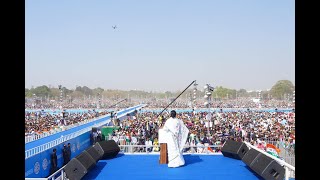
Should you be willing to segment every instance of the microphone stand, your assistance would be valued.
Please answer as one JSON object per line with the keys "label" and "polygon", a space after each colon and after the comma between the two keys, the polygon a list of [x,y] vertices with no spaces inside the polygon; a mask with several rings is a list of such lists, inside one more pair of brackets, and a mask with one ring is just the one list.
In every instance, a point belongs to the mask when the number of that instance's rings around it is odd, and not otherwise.
{"label": "microphone stand", "polygon": [[[110,116],[111,120],[109,123],[112,121],[112,122],[115,127],[116,124],[114,120],[114,116],[113,112],[115,111],[112,111]],[[122,100],[113,105],[109,106],[108,109],[128,99],[126,98]]]}
{"label": "microphone stand", "polygon": [[170,103],[158,114],[157,119],[163,112],[164,111],[175,101],[175,100],[189,88],[192,84],[196,82],[196,80],[195,80],[189,85],[188,86],[188,87],[183,90],[174,100]]}
{"label": "microphone stand", "polygon": [[123,101],[127,100],[127,98],[126,98],[122,100],[113,105],[107,108],[110,108],[122,102]]}

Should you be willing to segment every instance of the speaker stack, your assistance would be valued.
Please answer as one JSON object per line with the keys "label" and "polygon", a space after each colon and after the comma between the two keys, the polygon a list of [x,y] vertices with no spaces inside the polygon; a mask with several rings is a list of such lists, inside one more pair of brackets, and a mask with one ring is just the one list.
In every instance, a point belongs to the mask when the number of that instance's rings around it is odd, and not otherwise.
{"label": "speaker stack", "polygon": [[68,178],[68,179],[73,180],[79,180],[92,168],[96,165],[96,163],[95,161],[87,151],[83,151],[83,152],[74,158],[69,161],[64,168],[64,172],[65,171]]}
{"label": "speaker stack", "polygon": [[96,163],[97,162],[102,158],[101,154],[99,154],[99,152],[92,146],[89,147],[89,148],[85,150],[85,151],[89,153]]}
{"label": "speaker stack", "polygon": [[119,153],[120,149],[120,148],[117,143],[113,140],[110,140],[106,141],[100,141],[95,143],[94,147],[100,155],[101,157],[101,159],[108,159],[113,158]]}
{"label": "speaker stack", "polygon": [[80,154],[69,161],[64,168],[66,175],[69,180],[81,180],[82,177],[89,171],[93,168],[100,159],[109,159],[113,158],[119,153],[120,149],[116,142],[114,140],[110,140],[108,141],[100,141],[85,150]]}
{"label": "speaker stack", "polygon": [[252,148],[251,148],[243,158],[242,161],[255,172],[262,177],[267,180],[283,180],[285,175],[285,168],[281,165],[275,160],[260,152]]}
{"label": "speaker stack", "polygon": [[275,160],[264,154],[252,148],[250,149],[247,147],[245,143],[231,140],[227,140],[221,150],[222,154],[226,157],[241,160],[252,170],[264,179],[269,180],[283,180],[285,175],[285,168],[281,165]]}
{"label": "speaker stack", "polygon": [[251,148],[242,159],[243,162],[249,167],[250,167],[252,163],[255,159],[260,153],[260,152],[252,148]]}
{"label": "speaker stack", "polygon": [[222,154],[226,157],[228,157],[236,159],[241,160],[248,151],[249,149],[243,142],[239,142],[231,140],[227,140],[225,144],[224,145],[221,150]]}

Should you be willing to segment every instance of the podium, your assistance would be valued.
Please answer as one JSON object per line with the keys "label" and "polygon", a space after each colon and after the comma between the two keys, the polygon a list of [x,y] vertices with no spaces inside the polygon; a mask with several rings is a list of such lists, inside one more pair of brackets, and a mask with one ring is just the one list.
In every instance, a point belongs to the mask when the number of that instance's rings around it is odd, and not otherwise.
{"label": "podium", "polygon": [[169,134],[165,131],[163,129],[159,129],[159,134],[158,132],[159,138],[158,136],[160,147],[160,155],[159,164],[168,164],[168,157],[167,148],[167,144],[166,140],[168,135],[171,135]]}
{"label": "podium", "polygon": [[160,155],[159,164],[168,164],[168,160],[167,147],[167,143],[160,143]]}

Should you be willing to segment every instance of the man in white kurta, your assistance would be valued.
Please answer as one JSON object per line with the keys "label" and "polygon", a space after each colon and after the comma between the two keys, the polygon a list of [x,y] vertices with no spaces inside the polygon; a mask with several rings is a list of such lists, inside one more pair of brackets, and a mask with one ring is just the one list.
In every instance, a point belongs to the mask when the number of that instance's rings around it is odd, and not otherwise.
{"label": "man in white kurta", "polygon": [[170,116],[172,116],[168,119],[167,119],[164,125],[163,130],[167,132],[171,136],[168,136],[167,141],[168,163],[168,167],[176,167],[183,166],[185,163],[183,156],[183,149],[187,139],[189,131],[187,127],[184,124],[182,120],[176,118],[176,111],[172,110]]}

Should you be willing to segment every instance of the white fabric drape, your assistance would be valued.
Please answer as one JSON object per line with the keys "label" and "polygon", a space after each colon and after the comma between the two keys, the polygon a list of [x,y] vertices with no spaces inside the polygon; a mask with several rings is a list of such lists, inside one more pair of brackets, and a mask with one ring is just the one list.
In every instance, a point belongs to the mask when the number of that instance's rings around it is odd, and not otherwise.
{"label": "white fabric drape", "polygon": [[185,144],[188,136],[189,131],[187,127],[184,124],[182,120],[175,118],[169,118],[165,123],[164,127],[163,128],[165,131],[171,135],[167,140],[168,160],[168,167],[178,167],[184,165],[185,163],[182,153]]}

